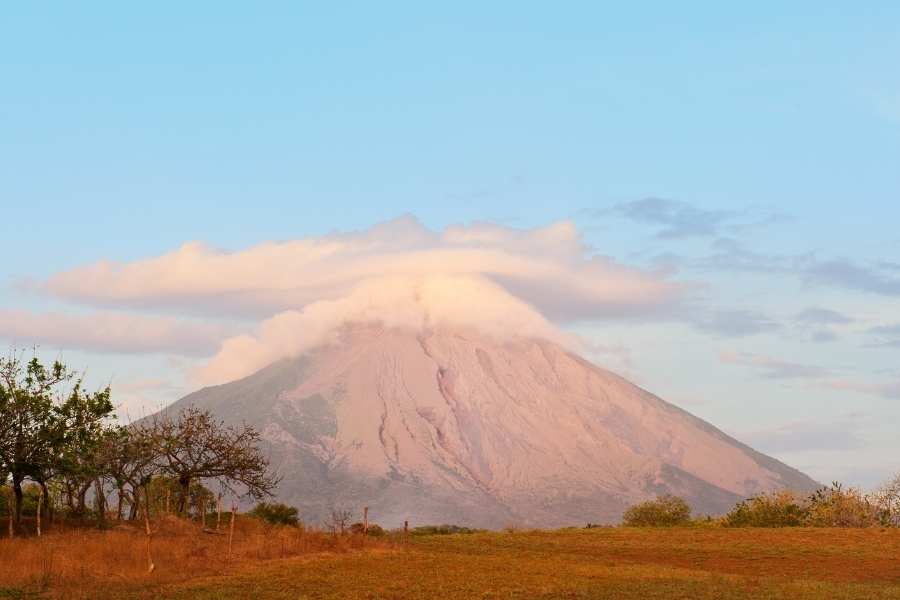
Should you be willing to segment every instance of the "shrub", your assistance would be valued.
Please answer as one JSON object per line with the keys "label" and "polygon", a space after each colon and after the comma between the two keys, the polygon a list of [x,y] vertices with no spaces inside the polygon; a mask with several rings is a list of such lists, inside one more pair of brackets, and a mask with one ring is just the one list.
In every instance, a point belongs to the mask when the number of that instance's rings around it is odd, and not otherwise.
{"label": "shrub", "polygon": [[868,527],[882,524],[882,515],[877,506],[857,488],[844,488],[840,483],[834,482],[830,488],[824,487],[816,491],[808,500],[809,504],[806,521],[806,525],[814,527]]}
{"label": "shrub", "polygon": [[272,524],[288,525],[295,526],[299,524],[298,515],[298,508],[281,503],[271,502],[259,502],[248,514],[253,517],[260,519]]}
{"label": "shrub", "polygon": [[727,527],[784,527],[801,526],[806,522],[808,515],[808,509],[805,502],[790,491],[782,491],[769,494],[762,494],[740,502],[724,517],[723,525]]}
{"label": "shrub", "polygon": [[662,495],[653,500],[634,505],[627,509],[623,516],[623,525],[634,527],[645,527],[650,526],[657,527],[685,525],[690,522],[691,508],[684,499],[670,495]]}
{"label": "shrub", "polygon": [[445,525],[431,526],[422,526],[411,529],[410,532],[413,535],[439,535],[462,534],[471,534],[480,532],[481,530],[454,525]]}
{"label": "shrub", "polygon": [[898,475],[878,488],[872,495],[872,499],[878,510],[882,524],[886,526],[900,527],[900,473]]}

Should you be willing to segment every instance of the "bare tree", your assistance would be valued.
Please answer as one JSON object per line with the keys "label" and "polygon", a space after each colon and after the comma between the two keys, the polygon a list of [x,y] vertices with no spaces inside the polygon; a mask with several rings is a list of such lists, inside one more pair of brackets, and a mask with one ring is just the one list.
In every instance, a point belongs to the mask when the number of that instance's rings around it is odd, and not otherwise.
{"label": "bare tree", "polygon": [[331,509],[330,520],[325,525],[328,530],[333,534],[344,534],[346,529],[352,518],[352,512],[346,508],[340,507],[335,507]]}
{"label": "bare tree", "polygon": [[239,487],[244,494],[256,499],[271,495],[281,478],[269,473],[269,463],[259,449],[260,434],[251,426],[232,427],[214,419],[209,411],[190,407],[183,410],[174,418],[164,415],[153,420],[149,426],[156,455],[156,462],[163,473],[177,480],[180,490],[177,507],[178,513],[184,513],[187,507],[192,482],[205,479],[216,479],[223,488],[236,493]]}

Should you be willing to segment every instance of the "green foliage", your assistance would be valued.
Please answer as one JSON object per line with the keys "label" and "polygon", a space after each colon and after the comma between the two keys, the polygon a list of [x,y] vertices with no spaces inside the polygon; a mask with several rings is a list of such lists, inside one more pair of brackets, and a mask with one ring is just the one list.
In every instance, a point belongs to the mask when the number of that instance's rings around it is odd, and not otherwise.
{"label": "green foliage", "polygon": [[724,518],[723,525],[727,527],[784,527],[801,526],[806,522],[808,513],[805,501],[789,491],[783,491],[770,494],[762,494],[738,503]]}
{"label": "green foliage", "polygon": [[634,505],[627,509],[623,516],[623,525],[633,527],[660,527],[686,525],[690,523],[691,509],[684,499],[670,495],[662,495],[653,500]]}
{"label": "green foliage", "polygon": [[286,504],[274,502],[260,502],[248,513],[250,516],[261,519],[272,524],[288,525],[295,526],[299,524],[298,513],[298,508]]}
{"label": "green foliage", "polygon": [[481,532],[482,530],[454,525],[444,524],[443,525],[431,526],[422,526],[416,527],[410,530],[410,535],[441,535],[464,534],[472,534]]}

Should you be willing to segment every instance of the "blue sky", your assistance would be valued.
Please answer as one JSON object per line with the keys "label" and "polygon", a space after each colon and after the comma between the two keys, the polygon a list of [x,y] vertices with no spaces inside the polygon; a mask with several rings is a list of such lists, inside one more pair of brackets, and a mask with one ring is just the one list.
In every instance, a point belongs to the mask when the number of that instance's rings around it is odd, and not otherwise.
{"label": "blue sky", "polygon": [[[225,251],[367,227],[410,213],[433,232],[458,223],[489,221],[513,228],[530,228],[572,220],[593,252],[695,287],[693,307],[677,316],[569,321],[564,326],[617,351],[595,356],[663,396],[819,478],[870,485],[900,469],[898,462],[900,307],[900,9],[896,3],[758,3],[742,7],[709,3],[603,6],[599,3],[454,3],[452,7],[363,3],[313,7],[297,3],[216,3],[129,5],[119,3],[25,4],[0,8],[0,252],[0,309],[87,314],[98,307],[23,285],[102,260],[129,261],[159,256],[195,239]],[[124,353],[44,337],[40,347],[89,368],[92,378],[122,382],[123,394],[164,403],[189,388],[180,358],[161,350]],[[27,336],[0,325],[0,334],[21,345]]]}

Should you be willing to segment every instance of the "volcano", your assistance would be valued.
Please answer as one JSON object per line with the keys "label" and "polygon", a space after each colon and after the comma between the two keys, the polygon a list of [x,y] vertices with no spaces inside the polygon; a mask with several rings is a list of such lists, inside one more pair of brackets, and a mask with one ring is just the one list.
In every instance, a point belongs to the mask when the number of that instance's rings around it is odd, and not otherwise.
{"label": "volcano", "polygon": [[787,488],[804,492],[817,486],[808,476],[731,438],[713,426],[554,343],[532,338],[499,339],[464,328],[419,330],[370,325],[345,326],[333,342],[295,358],[281,360],[246,378],[193,392],[166,410],[192,405],[206,409],[227,422],[252,424],[261,432],[273,465],[283,476],[277,499],[299,507],[304,521],[318,525],[337,507],[360,513],[363,505],[382,526],[448,523],[494,528],[512,525],[549,527],[618,521],[627,506],[666,492],[686,498],[696,513],[720,514],[748,495]]}

